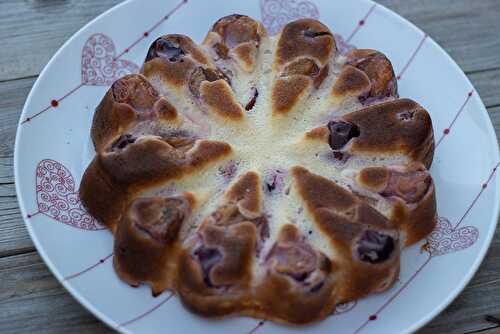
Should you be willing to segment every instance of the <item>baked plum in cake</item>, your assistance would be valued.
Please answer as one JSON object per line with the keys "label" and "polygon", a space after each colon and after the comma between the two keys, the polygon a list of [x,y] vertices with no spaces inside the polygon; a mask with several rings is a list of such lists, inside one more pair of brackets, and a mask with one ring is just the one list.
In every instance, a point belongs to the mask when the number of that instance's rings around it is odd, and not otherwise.
{"label": "baked plum in cake", "polygon": [[97,154],[85,171],[80,186],[80,196],[87,210],[114,234],[114,268],[120,278],[132,286],[148,284],[155,296],[168,289],[177,294],[188,309],[205,316],[247,315],[288,324],[303,324],[323,319],[334,312],[336,305],[388,290],[399,276],[401,250],[427,237],[436,224],[435,186],[428,170],[433,160],[434,142],[431,118],[425,109],[413,100],[399,98],[396,79],[390,60],[379,51],[367,49],[355,49],[343,54],[338,51],[333,33],[318,20],[302,19],[288,23],[277,36],[269,36],[261,23],[247,16],[235,14],[221,18],[212,26],[202,44],[197,44],[187,36],[175,34],[158,37],[149,48],[140,74],[127,75],[113,84],[96,109],[90,134]]}

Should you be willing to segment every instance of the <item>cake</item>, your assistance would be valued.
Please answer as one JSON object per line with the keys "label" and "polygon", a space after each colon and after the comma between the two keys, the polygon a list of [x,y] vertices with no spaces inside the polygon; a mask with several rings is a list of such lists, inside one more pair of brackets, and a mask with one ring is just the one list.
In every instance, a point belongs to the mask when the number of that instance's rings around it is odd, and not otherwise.
{"label": "cake", "polygon": [[401,250],[425,238],[436,225],[435,187],[428,171],[433,158],[434,142],[431,118],[425,109],[416,102],[398,96],[397,82],[390,60],[376,50],[356,49],[343,53],[337,49],[334,34],[324,25],[315,19],[301,19],[288,23],[277,36],[269,36],[261,23],[247,16],[235,14],[223,17],[214,24],[200,46],[187,36],[171,34],[159,37],[150,47],[140,73],[124,76],[112,85],[96,109],[90,133],[97,154],[85,171],[80,186],[80,197],[87,211],[114,234],[114,268],[120,279],[134,287],[147,283],[156,297],[167,289],[173,291],[187,308],[198,314],[211,317],[245,315],[286,324],[303,324],[321,320],[333,313],[336,305],[388,290],[399,276]]}

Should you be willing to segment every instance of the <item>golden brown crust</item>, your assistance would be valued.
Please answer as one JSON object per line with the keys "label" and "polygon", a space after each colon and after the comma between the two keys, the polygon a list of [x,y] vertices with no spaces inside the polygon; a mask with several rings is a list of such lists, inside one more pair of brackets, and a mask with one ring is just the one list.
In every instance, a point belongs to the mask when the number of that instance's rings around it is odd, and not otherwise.
{"label": "golden brown crust", "polygon": [[332,102],[337,103],[341,102],[345,99],[356,98],[364,105],[370,105],[398,97],[397,82],[392,65],[385,55],[375,50],[365,49],[355,49],[346,54],[346,61],[339,76],[336,80],[332,88],[331,94],[333,99]]}
{"label": "golden brown crust", "polygon": [[[374,291],[382,291],[390,287],[397,275],[399,264],[399,238],[398,231],[392,228],[391,223],[379,212],[360,200],[350,192],[324,177],[314,174],[301,167],[293,167],[292,173],[297,190],[319,230],[331,241],[331,245],[339,255],[335,259],[338,264],[338,297],[342,302],[363,297]],[[369,258],[372,262],[367,262],[358,253],[363,246],[360,241],[368,234],[368,238],[385,238],[391,242],[389,251],[381,250],[381,254],[376,253],[376,258]]]}
{"label": "golden brown crust", "polygon": [[153,295],[157,295],[173,285],[172,278],[174,277],[175,261],[179,250],[178,233],[183,223],[190,214],[191,210],[195,203],[194,197],[190,194],[185,194],[181,196],[166,198],[161,197],[139,198],[132,202],[117,228],[115,235],[114,256],[114,268],[121,279],[131,285],[136,286],[144,282],[151,286]]}
{"label": "golden brown crust", "polygon": [[284,27],[279,38],[274,63],[274,70],[277,77],[273,85],[271,94],[273,115],[284,115],[297,108],[304,99],[310,94],[311,90],[319,87],[327,76],[329,71],[328,61],[335,55],[336,49],[334,38],[329,29],[314,19],[302,19],[291,22]]}
{"label": "golden brown crust", "polygon": [[179,35],[166,35],[154,42],[151,47],[142,70],[144,74],[161,91],[166,89],[195,102],[203,111],[207,111],[223,120],[236,121],[243,119],[245,113],[243,108],[236,99],[229,79],[223,72],[216,68],[214,64],[192,40],[185,36]]}
{"label": "golden brown crust", "polygon": [[301,19],[288,23],[283,29],[279,38],[276,54],[275,62],[279,67],[301,57],[309,57],[315,59],[322,67],[326,64],[331,56],[336,50],[335,42],[332,34],[328,28],[317,20],[311,19]]}
{"label": "golden brown crust", "polygon": [[357,68],[368,76],[370,83],[370,89],[369,94],[364,98],[382,98],[392,96],[397,97],[397,83],[392,65],[388,58],[379,51],[367,49],[354,49],[347,54],[347,64]]}
{"label": "golden brown crust", "polygon": [[111,175],[104,170],[99,159],[95,158],[87,168],[83,175],[79,190],[79,196],[86,209],[102,224],[113,231],[116,227],[116,223],[120,218],[128,203],[129,197],[128,187],[120,184],[114,181]]}
{"label": "golden brown crust", "polygon": [[153,105],[153,110],[158,116],[160,120],[169,122],[176,121],[179,117],[179,116],[176,109],[169,101],[162,97]]}
{"label": "golden brown crust", "polygon": [[362,169],[359,173],[357,181],[361,185],[365,188],[371,191],[379,192],[383,190],[386,186],[388,182],[390,176],[390,172],[387,168],[379,167],[369,167]]}
{"label": "golden brown crust", "polygon": [[352,155],[384,156],[397,155],[405,156],[411,161],[422,162],[428,169],[432,163],[434,148],[434,138],[431,119],[426,110],[414,101],[407,99],[399,99],[367,107],[345,115],[330,122],[331,124],[340,123],[347,124],[356,129],[356,135],[352,137],[340,148],[332,148],[332,133],[327,126],[315,128],[305,133],[305,139],[317,141],[329,144],[331,149]]}
{"label": "golden brown crust", "polygon": [[[432,161],[434,142],[430,117],[422,107],[410,100],[397,100],[397,86],[391,63],[382,53],[372,50],[355,50],[339,58],[332,33],[321,23],[312,19],[302,19],[286,24],[275,44],[270,43],[262,24],[246,16],[233,14],[216,21],[201,47],[184,35],[165,35],[156,40],[149,49],[141,74],[125,76],[114,83],[96,109],[91,132],[97,154],[83,175],[79,194],[85,209],[114,233],[114,268],[120,278],[129,285],[149,284],[155,296],[168,289],[178,294],[186,307],[201,315],[216,317],[233,314],[248,315],[287,324],[304,324],[325,318],[334,312],[336,304],[350,301],[391,288],[398,276],[401,249],[426,237],[436,224],[435,188],[427,170]],[[252,109],[260,93],[272,107],[271,131],[285,129],[289,124],[285,118],[301,121],[296,111],[310,112],[305,101],[329,94],[320,87],[332,84],[326,78],[337,75],[337,64],[345,61],[326,101],[319,104],[319,109],[338,102],[337,109],[357,98],[366,108],[330,119],[329,125],[308,131],[297,149],[301,154],[314,154],[324,162],[325,155],[315,145],[333,150],[333,158],[348,161],[350,154],[365,158],[387,157],[412,162],[406,165],[379,167],[370,167],[333,176],[335,182],[299,166],[287,170],[280,155],[277,165],[265,170],[265,180],[272,176],[272,185],[262,180],[258,170],[264,165],[249,163],[258,169],[249,171],[244,155],[234,154],[232,163],[236,166],[229,177],[222,177],[209,167],[231,157],[232,150],[229,144],[202,138],[227,138],[248,126],[257,115]],[[270,208],[277,195],[294,202],[297,207]],[[198,177],[215,178],[215,188],[204,182],[191,182]],[[235,126],[234,132],[217,132],[215,125]],[[233,84],[243,104],[247,103],[248,116],[233,91]],[[272,78],[263,82],[257,76],[261,71]],[[275,56],[268,71],[267,53]],[[281,219],[288,219],[280,228],[270,228],[270,224],[282,224]],[[202,202],[206,202],[205,211],[199,211]],[[266,60],[260,67],[259,56]],[[294,135],[291,127],[286,136]],[[335,168],[345,168],[340,162]]]}
{"label": "golden brown crust", "polygon": [[266,273],[256,291],[256,300],[259,311],[269,317],[290,323],[301,324],[327,317],[334,311],[336,303],[334,283],[335,267],[325,255],[312,248],[294,225],[286,224],[280,230],[278,239],[266,256]]}
{"label": "golden brown crust", "polygon": [[249,222],[242,222],[237,224],[221,227],[210,224],[204,224],[198,231],[191,244],[182,253],[179,260],[179,270],[178,291],[182,301],[187,307],[197,313],[208,316],[220,316],[238,312],[248,302],[249,284],[252,278],[251,269],[256,238],[256,226]]}
{"label": "golden brown crust", "polygon": [[260,23],[245,15],[233,14],[221,18],[212,26],[212,31],[216,33],[223,38],[223,44],[230,48],[251,41],[257,42],[260,40],[259,31],[261,28]]}
{"label": "golden brown crust", "polygon": [[360,171],[356,178],[356,183],[365,190],[378,194],[389,201],[393,208],[391,212],[390,218],[394,225],[404,233],[405,237],[405,245],[409,246],[425,238],[435,227],[437,220],[435,189],[432,178],[422,163],[413,163],[405,166],[377,167],[368,167]]}
{"label": "golden brown crust", "polygon": [[306,93],[307,89],[310,85],[310,79],[300,76],[290,78],[281,78],[277,80],[273,89],[272,97],[273,105],[273,114],[286,114],[291,111],[300,99],[303,98]]}
{"label": "golden brown crust", "polygon": [[257,47],[251,43],[245,43],[241,44],[234,48],[233,52],[240,65],[246,72],[250,72],[254,70],[256,64],[257,52]]}
{"label": "golden brown crust", "polygon": [[324,127],[318,127],[306,132],[305,135],[305,139],[308,140],[313,140],[317,141],[328,142],[328,138],[330,133],[327,127],[323,126]]}
{"label": "golden brown crust", "polygon": [[143,69],[143,74],[148,78],[161,77],[162,83],[167,84],[172,88],[175,88],[179,91],[186,85],[189,79],[190,75],[196,67],[195,63],[191,61],[185,61],[173,64],[169,63],[163,59],[159,58],[156,58],[151,60],[144,64]]}
{"label": "golden brown crust", "polygon": [[188,151],[184,151],[183,146],[177,148],[158,138],[144,137],[117,151],[99,153],[86,171],[82,180],[80,188],[80,195],[83,205],[102,223],[113,230],[121,217],[121,213],[133,196],[139,192],[180,177],[187,174],[191,174],[201,170],[210,164],[226,157],[231,153],[230,145],[222,142],[202,140],[197,141]]}
{"label": "golden brown crust", "polygon": [[414,101],[407,99],[400,99],[398,100],[384,103],[368,107],[352,113],[343,116],[343,119],[358,126],[360,135],[352,140],[352,145],[348,151],[357,154],[361,153],[382,154],[401,154],[409,156],[413,161],[420,161],[429,165],[432,159],[428,159],[429,146],[432,146],[434,142],[433,136],[432,121],[427,111]]}
{"label": "golden brown crust", "polygon": [[[151,45],[143,67],[142,72],[147,79],[159,78],[162,84],[175,91],[179,94],[187,94],[189,82],[193,73],[198,67],[209,68],[213,68],[213,64],[203,52],[189,37],[182,35],[166,35],[159,38]],[[152,83],[157,86],[157,80],[153,80]],[[162,87],[155,87],[160,90]]]}
{"label": "golden brown crust", "polygon": [[214,25],[204,40],[204,44],[213,50],[216,58],[224,60],[231,59],[245,72],[253,72],[257,63],[258,51],[261,44],[261,40],[267,36],[267,32],[260,22],[254,20],[248,16],[236,14],[232,14],[218,20]]}
{"label": "golden brown crust", "polygon": [[342,70],[334,84],[332,91],[332,95],[335,97],[340,97],[353,96],[358,97],[366,94],[370,91],[371,87],[370,80],[368,76],[362,71],[350,65],[345,65]]}
{"label": "golden brown crust", "polygon": [[106,94],[103,99],[97,107],[94,115],[91,133],[91,137],[96,151],[101,151],[105,145],[109,142],[112,137],[121,132],[121,129],[126,128],[136,120],[136,113],[131,107],[125,104],[119,104],[115,102],[111,90],[109,90]]}
{"label": "golden brown crust", "polygon": [[[406,220],[403,220],[402,227],[406,235],[405,245],[409,246],[423,239],[431,233],[435,229],[437,222],[437,212],[434,183],[433,185],[432,183],[426,196],[421,201],[417,207],[412,210],[408,210],[406,214]],[[399,220],[396,213],[392,219]]]}
{"label": "golden brown crust", "polygon": [[[150,122],[158,121],[157,131],[164,133],[169,126],[175,125],[176,127],[182,123],[182,119],[177,112],[176,108],[165,98],[160,96],[156,90],[147,80],[144,76],[137,74],[132,74],[124,77],[116,81],[108,91],[96,110],[93,120],[91,135],[93,142],[97,152],[104,152],[114,141],[118,140],[121,135],[133,132],[146,123]],[[155,136],[155,131],[152,127],[149,131]],[[160,131],[163,126],[165,129]]]}
{"label": "golden brown crust", "polygon": [[245,115],[243,107],[237,102],[231,89],[225,80],[218,80],[214,82],[210,82],[206,81],[202,83],[200,91],[202,100],[206,104],[209,111],[223,118],[223,119],[232,121],[241,120]]}
{"label": "golden brown crust", "polygon": [[[327,229],[337,229],[337,226],[328,223],[327,219],[331,211],[343,216],[347,220],[351,223],[364,224],[369,221],[371,225],[379,227],[385,227],[388,223],[385,218],[375,210],[365,205],[357,199],[357,197],[347,190],[341,187],[334,182],[323,177],[310,172],[305,168],[296,166],[292,169],[292,173],[299,195],[304,201],[308,209],[316,219],[319,224],[323,225]],[[339,242],[345,241],[351,243],[357,231],[350,232],[349,228],[355,230],[361,227],[353,226],[339,226],[336,231],[331,234],[333,238],[335,233],[339,238]]]}
{"label": "golden brown crust", "polygon": [[240,177],[234,185],[226,192],[225,197],[226,201],[236,203],[239,210],[244,216],[251,219],[262,215],[262,194],[261,181],[259,175],[255,172],[251,171],[246,173]]}
{"label": "golden brown crust", "polygon": [[[151,85],[143,75],[132,74],[125,76],[114,83],[108,91],[96,110],[93,120],[91,135],[94,145],[97,151],[101,151],[106,144],[108,144],[111,138],[115,137],[133,124],[140,118],[151,113],[155,104],[159,98],[158,92]],[[169,105],[170,109],[175,109],[173,106]]]}

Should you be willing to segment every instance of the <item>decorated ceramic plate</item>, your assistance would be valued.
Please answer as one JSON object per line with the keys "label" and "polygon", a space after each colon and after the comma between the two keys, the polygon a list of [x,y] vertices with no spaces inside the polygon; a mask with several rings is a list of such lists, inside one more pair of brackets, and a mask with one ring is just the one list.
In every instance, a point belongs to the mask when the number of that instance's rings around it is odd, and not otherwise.
{"label": "decorated ceramic plate", "polygon": [[[36,247],[55,276],[76,299],[109,326],[123,333],[222,333],[284,333],[291,332],[314,333],[406,333],[415,331],[429,321],[447,306],[467,284],[479,266],[490,244],[498,218],[500,198],[500,179],[495,175],[500,161],[499,150],[493,127],[481,99],[459,67],[429,36],[398,15],[371,1],[283,0],[213,1],[193,0],[129,0],[111,9],[81,29],[58,51],[40,75],[26,102],[18,127],[15,149],[15,178],[20,207],[28,229]],[[154,298],[146,285],[133,289],[118,279],[112,267],[113,237],[82,206],[77,192],[83,172],[95,154],[89,134],[94,110],[112,83],[123,75],[138,72],[151,43],[161,34],[182,33],[201,43],[208,29],[219,17],[240,12],[262,21],[270,34],[276,34],[289,21],[305,17],[318,18],[335,33],[339,48],[370,48],[382,51],[392,61],[397,77],[400,95],[418,101],[432,116],[436,144],[431,173],[435,183],[439,217],[436,229],[423,241],[402,251],[400,279],[388,291],[338,306],[334,314],[319,322],[298,329],[247,317],[235,317],[219,320],[208,320],[189,313],[174,295],[167,291]]]}

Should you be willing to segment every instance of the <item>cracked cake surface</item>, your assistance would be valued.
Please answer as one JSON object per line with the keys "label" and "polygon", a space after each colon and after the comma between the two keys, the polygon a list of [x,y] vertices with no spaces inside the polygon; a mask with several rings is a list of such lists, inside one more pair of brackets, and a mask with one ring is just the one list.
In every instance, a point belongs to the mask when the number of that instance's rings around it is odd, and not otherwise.
{"label": "cracked cake surface", "polygon": [[432,122],[428,112],[415,101],[399,97],[396,78],[390,60],[378,50],[356,49],[343,53],[338,50],[333,33],[322,23],[313,19],[301,19],[288,23],[277,36],[270,36],[261,23],[247,16],[234,14],[222,18],[213,24],[201,45],[184,35],[174,34],[159,37],[150,46],[140,73],[122,77],[112,85],[96,109],[90,134],[97,154],[84,173],[80,186],[80,196],[86,209],[114,234],[114,268],[120,279],[134,287],[147,283],[155,296],[166,290],[175,292],[187,308],[204,316],[246,315],[287,324],[303,324],[321,320],[334,312],[336,305],[388,290],[398,278],[402,250],[426,237],[436,225],[435,187],[429,172],[434,150]]}

